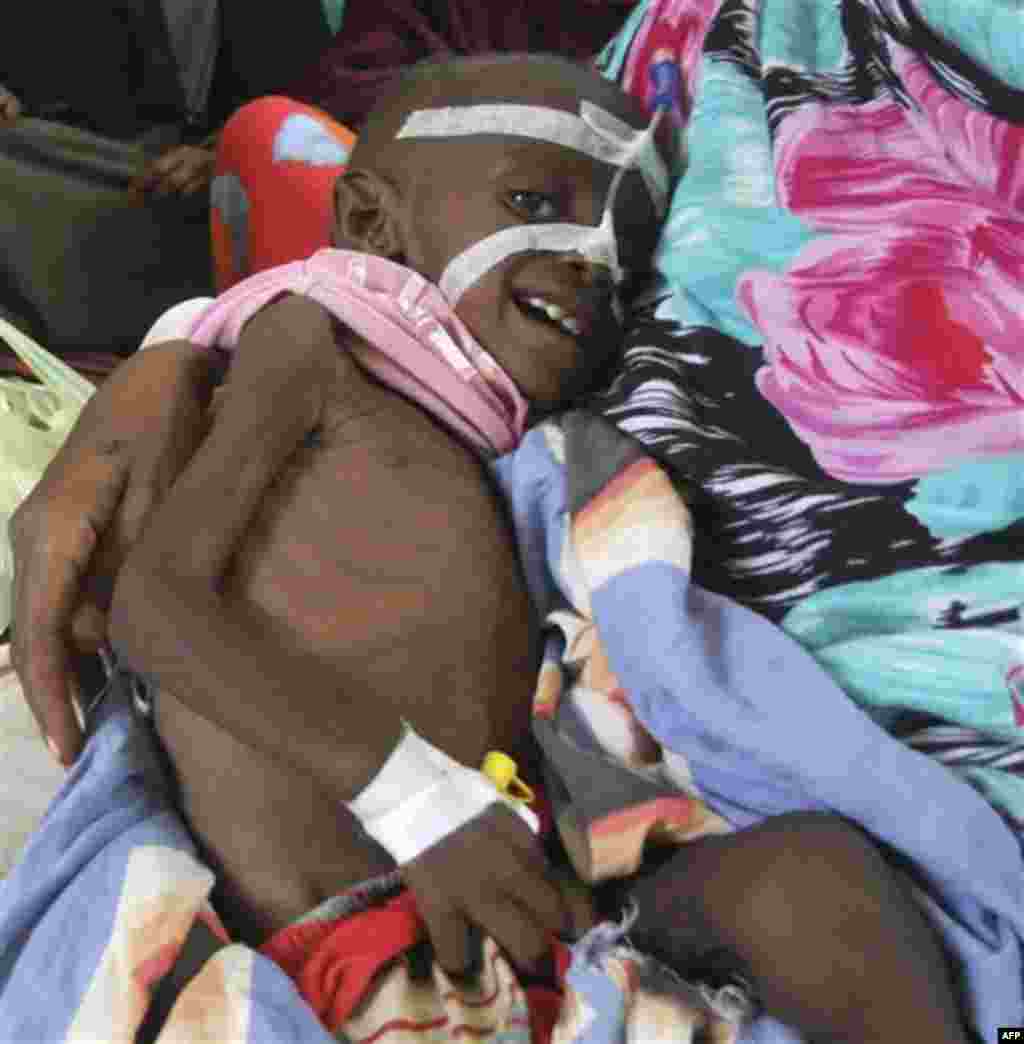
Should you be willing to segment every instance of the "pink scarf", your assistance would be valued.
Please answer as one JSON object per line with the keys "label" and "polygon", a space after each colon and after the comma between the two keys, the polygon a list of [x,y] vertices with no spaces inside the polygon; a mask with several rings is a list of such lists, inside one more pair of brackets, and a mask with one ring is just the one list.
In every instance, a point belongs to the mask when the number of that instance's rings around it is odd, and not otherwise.
{"label": "pink scarf", "polygon": [[290,263],[256,274],[225,292],[194,321],[186,339],[205,345],[233,348],[246,321],[275,297],[288,291],[312,298],[329,310],[337,319],[369,343],[352,351],[359,363],[383,383],[413,400],[465,439],[484,456],[503,455],[516,447],[523,435],[528,404],[512,380],[470,334],[436,286],[408,268],[369,254],[326,248],[304,261]]}

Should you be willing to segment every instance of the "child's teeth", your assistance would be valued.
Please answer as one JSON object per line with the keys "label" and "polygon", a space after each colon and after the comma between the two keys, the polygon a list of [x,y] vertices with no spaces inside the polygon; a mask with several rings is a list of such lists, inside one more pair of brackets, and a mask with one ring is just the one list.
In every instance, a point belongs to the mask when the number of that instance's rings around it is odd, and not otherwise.
{"label": "child's teeth", "polygon": [[538,297],[526,298],[527,304],[546,314],[549,319],[558,323],[575,337],[579,335],[581,328],[577,320],[568,314],[562,307]]}

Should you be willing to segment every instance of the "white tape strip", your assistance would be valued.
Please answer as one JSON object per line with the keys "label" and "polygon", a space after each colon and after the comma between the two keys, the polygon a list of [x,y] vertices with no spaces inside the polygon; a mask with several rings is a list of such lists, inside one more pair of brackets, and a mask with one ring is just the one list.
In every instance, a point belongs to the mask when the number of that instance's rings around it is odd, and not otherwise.
{"label": "white tape strip", "polygon": [[415,794],[430,789],[444,778],[444,771],[431,756],[432,746],[416,734],[407,724],[403,724],[402,738],[372,780],[347,806],[364,823],[386,814]]}
{"label": "white tape strip", "polygon": [[624,143],[625,155],[621,165],[625,167],[636,165],[639,169],[654,203],[659,218],[663,215],[667,202],[670,184],[669,174],[656,146],[655,131],[660,122],[661,110],[657,112],[645,130],[637,130],[624,121],[588,100],[581,100],[581,119],[603,137],[616,139]]}
{"label": "white tape strip", "polygon": [[396,135],[397,139],[408,138],[453,137],[484,135],[501,135],[526,137],[572,148],[600,161],[619,166],[625,154],[627,143],[599,133],[578,116],[559,109],[530,105],[496,103],[417,110],[409,115]]}
{"label": "white tape strip", "polygon": [[511,255],[531,251],[577,253],[593,263],[607,266],[615,283],[620,282],[623,274],[618,262],[616,242],[611,227],[610,216],[607,212],[601,226],[591,226],[563,223],[514,226],[490,235],[467,249],[450,261],[441,276],[438,286],[446,298],[454,307],[465,291],[491,269]]}
{"label": "white tape strip", "polygon": [[581,117],[562,110],[540,106],[500,103],[418,110],[409,114],[395,138],[459,137],[490,134],[525,137],[568,147],[613,166],[637,165],[659,214],[663,211],[668,192],[669,178],[665,165],[645,130],[637,130],[592,102],[582,101]]}
{"label": "white tape strip", "polygon": [[539,827],[536,817],[526,808],[509,800],[480,772],[466,768],[430,744],[405,725],[402,739],[372,781],[348,806],[367,832],[393,856],[399,865],[407,863],[496,802],[504,803],[520,815],[536,834]]}

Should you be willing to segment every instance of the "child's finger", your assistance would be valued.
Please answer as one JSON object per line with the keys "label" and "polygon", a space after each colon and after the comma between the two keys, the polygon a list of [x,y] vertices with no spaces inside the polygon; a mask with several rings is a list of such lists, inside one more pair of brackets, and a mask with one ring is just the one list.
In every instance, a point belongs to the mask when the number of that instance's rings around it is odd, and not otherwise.
{"label": "child's finger", "polygon": [[532,972],[537,971],[550,949],[553,932],[539,920],[535,911],[518,897],[506,893],[493,895],[472,910],[474,918],[505,952],[517,968]]}
{"label": "child's finger", "polygon": [[470,923],[460,911],[444,902],[430,903],[422,893],[416,894],[438,964],[450,976],[458,979],[471,978],[479,969],[479,960],[473,949],[473,943],[479,939],[472,929]]}

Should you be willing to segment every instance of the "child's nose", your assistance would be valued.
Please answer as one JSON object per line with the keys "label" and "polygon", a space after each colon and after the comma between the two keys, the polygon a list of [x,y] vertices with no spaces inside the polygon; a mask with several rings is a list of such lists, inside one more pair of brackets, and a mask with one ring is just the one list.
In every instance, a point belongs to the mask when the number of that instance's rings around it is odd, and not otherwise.
{"label": "child's nose", "polygon": [[614,286],[614,280],[610,265],[584,255],[574,251],[562,253],[558,258],[559,262],[570,267],[578,280],[581,287],[599,292],[611,293]]}

